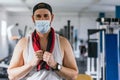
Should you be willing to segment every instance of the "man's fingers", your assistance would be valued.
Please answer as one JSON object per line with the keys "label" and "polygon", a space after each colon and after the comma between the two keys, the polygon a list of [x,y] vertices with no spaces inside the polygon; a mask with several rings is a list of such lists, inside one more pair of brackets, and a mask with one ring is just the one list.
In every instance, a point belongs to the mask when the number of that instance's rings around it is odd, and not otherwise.
{"label": "man's fingers", "polygon": [[43,53],[45,51],[41,50],[37,50],[39,51],[36,51],[36,53]]}
{"label": "man's fingers", "polygon": [[49,60],[51,56],[51,53],[47,52],[44,52],[43,56],[43,60],[48,63]]}

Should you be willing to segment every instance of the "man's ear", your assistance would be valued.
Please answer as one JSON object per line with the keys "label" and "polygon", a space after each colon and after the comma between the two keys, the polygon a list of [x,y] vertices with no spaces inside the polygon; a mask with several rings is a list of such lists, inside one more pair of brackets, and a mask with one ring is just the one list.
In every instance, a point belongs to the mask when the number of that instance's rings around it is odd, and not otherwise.
{"label": "man's ear", "polygon": [[54,18],[54,14],[51,14],[51,20],[50,25],[51,25]]}
{"label": "man's ear", "polygon": [[51,22],[52,22],[54,18],[54,14],[52,14],[51,17]]}
{"label": "man's ear", "polygon": [[35,24],[34,16],[32,14],[32,20]]}

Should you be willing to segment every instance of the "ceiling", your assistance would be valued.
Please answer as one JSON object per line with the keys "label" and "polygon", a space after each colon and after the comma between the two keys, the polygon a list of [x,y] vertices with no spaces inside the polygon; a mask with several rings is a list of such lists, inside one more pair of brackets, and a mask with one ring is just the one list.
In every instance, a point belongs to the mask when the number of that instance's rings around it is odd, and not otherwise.
{"label": "ceiling", "polygon": [[7,11],[16,12],[28,11],[32,11],[33,6],[37,3],[40,2],[46,2],[50,4],[53,8],[53,11],[58,12],[77,12],[92,11],[100,11],[98,12],[104,11],[106,12],[113,11],[111,12],[115,11],[115,7],[116,5],[120,5],[120,0],[0,0],[0,8],[3,9],[3,8],[7,10]]}

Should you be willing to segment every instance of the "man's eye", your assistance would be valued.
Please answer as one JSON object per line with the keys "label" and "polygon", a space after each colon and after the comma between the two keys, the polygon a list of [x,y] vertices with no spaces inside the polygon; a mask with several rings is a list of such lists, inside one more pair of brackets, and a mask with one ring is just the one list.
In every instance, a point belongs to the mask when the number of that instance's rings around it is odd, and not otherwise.
{"label": "man's eye", "polygon": [[45,13],[44,17],[48,17],[47,13],[46,15]]}
{"label": "man's eye", "polygon": [[42,16],[40,15],[36,15],[37,18],[40,18]]}

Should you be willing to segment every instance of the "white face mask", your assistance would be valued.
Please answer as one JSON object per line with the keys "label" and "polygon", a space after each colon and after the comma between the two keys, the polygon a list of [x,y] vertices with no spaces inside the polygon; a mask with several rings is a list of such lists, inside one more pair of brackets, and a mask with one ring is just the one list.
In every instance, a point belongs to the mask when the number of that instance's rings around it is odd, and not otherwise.
{"label": "white face mask", "polygon": [[48,20],[35,20],[35,29],[39,32],[43,34],[48,32],[50,28],[50,21]]}

